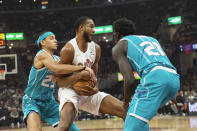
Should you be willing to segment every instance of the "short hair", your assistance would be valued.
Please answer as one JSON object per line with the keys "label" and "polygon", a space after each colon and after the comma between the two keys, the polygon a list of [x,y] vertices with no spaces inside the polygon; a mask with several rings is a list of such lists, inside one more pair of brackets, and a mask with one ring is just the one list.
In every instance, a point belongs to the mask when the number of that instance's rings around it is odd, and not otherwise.
{"label": "short hair", "polygon": [[135,25],[133,21],[126,18],[119,18],[121,19],[117,19],[117,20],[113,22],[113,29],[121,35],[125,36],[130,35],[132,35],[136,33],[136,29]]}
{"label": "short hair", "polygon": [[85,24],[85,23],[87,19],[92,19],[90,17],[86,16],[82,16],[80,17],[76,20],[74,24],[74,28],[75,32],[77,32],[79,27],[81,24]]}

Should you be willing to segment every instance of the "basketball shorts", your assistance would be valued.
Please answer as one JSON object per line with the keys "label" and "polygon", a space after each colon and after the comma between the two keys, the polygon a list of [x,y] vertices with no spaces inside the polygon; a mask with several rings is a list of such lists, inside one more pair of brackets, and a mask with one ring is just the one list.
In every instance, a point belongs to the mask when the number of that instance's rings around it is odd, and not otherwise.
{"label": "basketball shorts", "polygon": [[[54,127],[56,127],[58,124],[60,119],[59,110],[59,104],[54,100],[56,99],[52,99],[44,101],[40,101],[32,99],[26,95],[23,96],[22,105],[22,109],[24,116],[23,118],[25,123],[26,123],[26,119],[30,112],[31,113],[33,111],[38,113],[40,115],[41,119],[46,121],[48,123]],[[75,123],[73,122],[69,130],[70,131],[80,131],[77,127]]]}
{"label": "basketball shorts", "polygon": [[180,81],[179,74],[177,74],[175,70],[166,67],[160,66],[156,66],[147,74],[143,77],[142,78],[136,90],[133,98],[128,109],[124,127],[124,131],[148,131],[149,129],[149,122],[156,114],[159,108],[164,105],[175,96],[178,91],[180,87]]}
{"label": "basketball shorts", "polygon": [[56,126],[59,122],[60,117],[59,115],[59,111],[58,109],[59,105],[55,100],[55,99],[46,100],[42,101],[40,100],[36,100],[31,98],[26,95],[23,96],[22,105],[22,109],[24,116],[23,118],[25,123],[26,123],[26,119],[29,114],[29,113],[33,111],[38,113],[40,115],[41,119],[46,121],[48,123],[53,126]]}
{"label": "basketball shorts", "polygon": [[60,103],[59,110],[61,111],[65,103],[68,102],[68,101],[73,103],[76,110],[77,112],[78,110],[78,109],[91,113],[98,116],[99,112],[100,105],[102,101],[105,97],[109,95],[110,94],[107,94],[103,92],[99,92],[91,96],[79,96],[73,89],[69,88],[59,88],[58,95]]}

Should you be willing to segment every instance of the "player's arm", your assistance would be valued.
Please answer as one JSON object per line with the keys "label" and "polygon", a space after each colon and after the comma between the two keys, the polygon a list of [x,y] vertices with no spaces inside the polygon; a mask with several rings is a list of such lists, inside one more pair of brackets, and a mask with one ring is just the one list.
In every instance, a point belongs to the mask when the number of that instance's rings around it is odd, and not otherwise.
{"label": "player's arm", "polygon": [[[101,54],[101,50],[99,45],[97,44],[95,44],[96,54],[95,62],[94,63],[92,67],[92,68],[94,72],[95,77],[97,78],[98,69],[98,65],[100,58]],[[96,81],[96,87],[98,90],[98,84]]]}
{"label": "player's arm", "polygon": [[[84,79],[90,79],[90,77],[89,72],[85,71],[81,71],[81,72],[69,75],[70,76],[63,77],[59,77],[57,78],[57,82],[60,87],[64,87],[68,85],[71,85],[78,81],[78,80],[83,78]],[[60,53],[60,63],[65,64],[72,64],[72,62],[74,58],[74,50],[73,46],[69,43],[67,43],[62,49]],[[87,66],[84,70],[89,70]]]}
{"label": "player's arm", "polygon": [[76,66],[65,64],[60,64],[51,57],[48,53],[44,52],[41,53],[35,58],[34,65],[37,69],[39,69],[43,67],[47,67],[50,70],[56,74],[69,74],[74,72],[83,70],[85,68],[82,66]]}
{"label": "player's arm", "polygon": [[120,41],[116,44],[117,45],[113,47],[112,51],[112,55],[117,64],[118,64],[120,71],[122,74],[124,78],[124,101],[125,103],[129,103],[130,99],[131,101],[131,96],[134,94],[136,87],[131,87],[134,85],[135,81],[133,74],[132,68],[126,56],[128,45],[127,41]]}
{"label": "player's arm", "polygon": [[[82,71],[78,73],[73,74],[65,77],[66,76],[62,77],[57,77],[56,79],[57,83],[60,88],[65,87],[66,87],[73,84],[77,82],[78,80],[87,78],[88,81],[90,78],[89,72],[85,70]],[[89,78],[86,77],[89,76]]]}

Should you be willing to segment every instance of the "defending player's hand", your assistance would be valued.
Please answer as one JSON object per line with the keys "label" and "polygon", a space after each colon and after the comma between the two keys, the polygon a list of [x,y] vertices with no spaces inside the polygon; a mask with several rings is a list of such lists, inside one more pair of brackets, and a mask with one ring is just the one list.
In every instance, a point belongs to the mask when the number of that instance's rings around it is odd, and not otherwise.
{"label": "defending player's hand", "polygon": [[95,75],[93,70],[91,68],[87,67],[84,69],[89,72],[91,79],[94,83],[97,83],[97,79]]}
{"label": "defending player's hand", "polygon": [[97,93],[98,92],[98,88],[97,87],[91,88],[93,87],[87,87],[90,89],[86,90],[88,89],[84,90],[86,89],[75,90],[78,95],[87,96],[91,96]]}
{"label": "defending player's hand", "polygon": [[79,72],[81,79],[86,80],[90,80],[91,78],[91,76],[89,72],[90,71],[84,70],[80,72]]}

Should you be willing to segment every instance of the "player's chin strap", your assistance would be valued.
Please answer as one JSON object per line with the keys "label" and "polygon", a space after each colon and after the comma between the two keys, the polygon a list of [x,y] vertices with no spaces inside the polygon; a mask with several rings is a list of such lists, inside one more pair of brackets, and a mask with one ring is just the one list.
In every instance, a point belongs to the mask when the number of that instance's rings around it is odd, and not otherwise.
{"label": "player's chin strap", "polygon": [[133,113],[129,113],[129,115],[137,118],[147,123],[149,123],[149,120],[146,119],[140,116]]}

